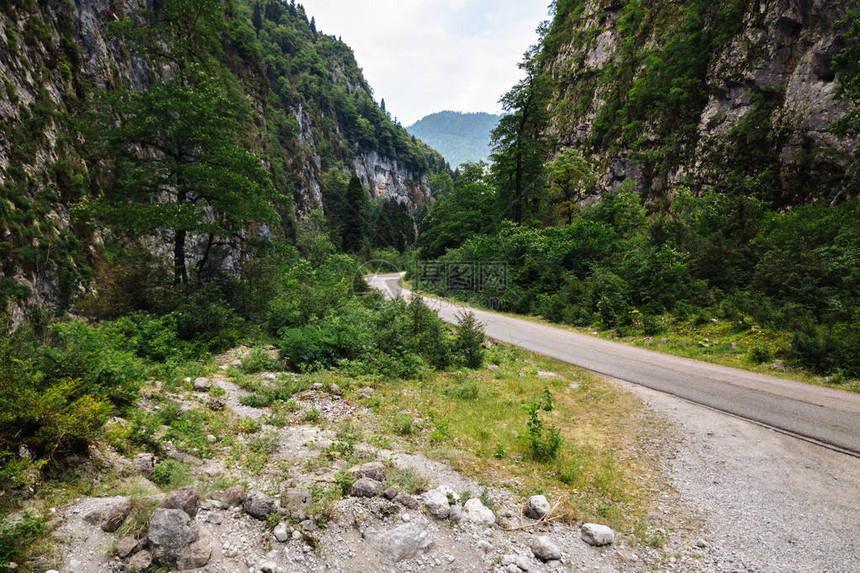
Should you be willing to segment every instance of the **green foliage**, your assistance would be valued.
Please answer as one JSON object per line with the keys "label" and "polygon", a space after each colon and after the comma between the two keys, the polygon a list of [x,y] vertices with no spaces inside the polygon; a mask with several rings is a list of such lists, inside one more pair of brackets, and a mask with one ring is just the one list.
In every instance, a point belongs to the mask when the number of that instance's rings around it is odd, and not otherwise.
{"label": "green foliage", "polygon": [[158,462],[148,479],[166,491],[172,491],[179,488],[193,483],[193,475],[190,468],[186,465],[171,459]]}
{"label": "green foliage", "polygon": [[458,315],[455,335],[454,348],[455,352],[463,365],[469,368],[478,368],[482,365],[484,357],[484,350],[483,345],[485,338],[485,334],[483,328],[483,324],[479,322],[472,311]]}
{"label": "green foliage", "polygon": [[540,411],[549,412],[553,410],[552,393],[547,389],[540,395],[522,406],[529,416],[527,438],[532,458],[536,461],[544,463],[550,462],[557,457],[563,441],[558,427],[553,426],[545,427],[540,417]]}
{"label": "green foliage", "polygon": [[18,515],[6,516],[0,524],[0,568],[6,568],[10,563],[23,557],[28,546],[39,538],[48,530],[48,526],[42,518],[29,513]]}

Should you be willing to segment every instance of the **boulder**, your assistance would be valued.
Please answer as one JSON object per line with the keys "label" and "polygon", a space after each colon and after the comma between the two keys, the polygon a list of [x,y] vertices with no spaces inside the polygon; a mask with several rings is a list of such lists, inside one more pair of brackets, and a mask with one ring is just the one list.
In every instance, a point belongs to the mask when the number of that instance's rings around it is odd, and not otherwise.
{"label": "boulder", "polygon": [[424,493],[421,498],[428,512],[435,517],[440,519],[444,519],[448,517],[450,512],[450,506],[448,498],[445,492],[438,488]]}
{"label": "boulder", "polygon": [[536,495],[529,498],[524,511],[524,515],[529,518],[538,520],[544,517],[549,512],[551,508],[549,503],[545,496],[541,495]]}
{"label": "boulder", "polygon": [[447,518],[449,521],[456,522],[460,522],[463,517],[463,508],[456,504],[449,506],[449,512]]}
{"label": "boulder", "polygon": [[148,569],[152,564],[153,559],[152,555],[149,551],[143,550],[145,551],[140,551],[132,556],[128,561],[126,565],[126,570],[130,573],[142,572]]}
{"label": "boulder", "polygon": [[434,543],[434,539],[431,533],[424,527],[416,523],[408,523],[386,532],[380,533],[375,536],[379,550],[394,563],[413,558],[427,551]]}
{"label": "boulder", "polygon": [[354,467],[348,470],[354,479],[369,478],[381,482],[385,482],[387,479],[387,472],[384,464],[380,462],[370,462]]}
{"label": "boulder", "polygon": [[176,490],[167,496],[161,506],[162,508],[171,509],[180,509],[184,511],[192,518],[196,515],[199,498],[199,493],[195,487],[187,486]]}
{"label": "boulder", "polygon": [[116,555],[123,559],[124,559],[136,552],[140,546],[139,540],[131,536],[127,536],[116,542],[115,547]]}
{"label": "boulder", "polygon": [[610,528],[603,525],[591,523],[585,523],[581,529],[581,538],[587,543],[593,546],[602,546],[612,544],[614,541],[615,532]]}
{"label": "boulder", "polygon": [[207,565],[211,555],[211,540],[208,534],[191,521],[190,517],[184,510],[177,509],[158,508],[150,520],[148,535],[149,544],[153,551],[153,559],[160,564],[182,570],[198,568]]}
{"label": "boulder", "polygon": [[477,523],[481,525],[488,526],[495,524],[495,516],[492,510],[488,509],[478,498],[471,498],[465,504],[463,510],[463,519],[469,522]]}
{"label": "boulder", "polygon": [[280,500],[281,506],[291,514],[297,513],[299,510],[307,512],[311,507],[313,503],[313,497],[311,492],[307,490],[295,488],[287,488],[282,494]]}
{"label": "boulder", "polygon": [[273,534],[277,541],[283,543],[289,540],[290,534],[286,523],[280,522],[274,529]]}
{"label": "boulder", "polygon": [[268,514],[274,513],[278,513],[278,508],[276,500],[272,497],[257,490],[253,490],[246,496],[243,507],[246,514],[264,521]]}
{"label": "boulder", "polygon": [[398,488],[394,487],[389,487],[384,490],[383,495],[386,499],[390,500],[394,500],[398,496],[399,492]]}
{"label": "boulder", "polygon": [[134,467],[143,474],[147,476],[153,471],[158,462],[158,458],[154,455],[150,453],[139,453],[134,460]]}
{"label": "boulder", "polygon": [[199,377],[194,380],[193,385],[193,390],[200,392],[208,392],[211,387],[211,384],[208,378],[203,377]]}
{"label": "boulder", "polygon": [[405,493],[401,492],[396,495],[393,501],[400,504],[409,509],[417,509],[419,504],[417,500],[413,497]]}
{"label": "boulder", "polygon": [[106,532],[111,533],[117,531],[131,511],[131,507],[130,503],[127,499],[123,499],[105,509],[101,523],[101,529]]}
{"label": "boulder", "polygon": [[536,536],[531,542],[530,547],[536,558],[544,562],[561,559],[561,549],[547,537],[548,536]]}
{"label": "boulder", "polygon": [[233,486],[229,488],[211,495],[210,497],[215,500],[220,502],[228,507],[236,507],[242,505],[246,497],[244,490],[241,486]]}
{"label": "boulder", "polygon": [[361,478],[354,482],[351,489],[351,495],[355,497],[378,497],[382,492],[383,487],[380,482],[370,478]]}

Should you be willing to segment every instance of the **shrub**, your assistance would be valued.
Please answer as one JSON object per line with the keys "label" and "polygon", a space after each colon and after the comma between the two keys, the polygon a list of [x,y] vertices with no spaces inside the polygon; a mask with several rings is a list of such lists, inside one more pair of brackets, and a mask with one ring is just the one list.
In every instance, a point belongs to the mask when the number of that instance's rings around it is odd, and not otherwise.
{"label": "shrub", "polygon": [[210,283],[194,291],[173,313],[178,334],[181,339],[198,343],[206,350],[213,352],[219,352],[230,348],[238,344],[242,320],[227,303],[218,286]]}
{"label": "shrub", "polygon": [[7,516],[0,524],[0,568],[5,570],[11,562],[23,556],[28,546],[49,529],[43,519],[28,513],[18,515]]}
{"label": "shrub", "polygon": [[461,362],[468,368],[479,368],[483,362],[484,356],[484,349],[483,345],[485,338],[485,334],[483,328],[483,324],[479,322],[472,312],[468,312],[457,316],[458,323],[456,327],[456,336],[454,345]]}
{"label": "shrub", "polygon": [[160,462],[156,465],[149,477],[151,481],[163,489],[169,491],[193,483],[193,476],[189,467],[175,460],[169,459]]}
{"label": "shrub", "polygon": [[241,358],[241,368],[244,373],[249,374],[266,371],[276,371],[281,370],[282,365],[276,357],[272,355],[271,351],[263,347],[255,347],[248,350]]}
{"label": "shrub", "polygon": [[547,389],[542,394],[523,406],[529,416],[528,427],[528,441],[532,458],[539,462],[549,462],[556,458],[562,444],[562,440],[559,429],[553,426],[545,427],[539,416],[541,411],[549,412],[553,410],[552,393]]}

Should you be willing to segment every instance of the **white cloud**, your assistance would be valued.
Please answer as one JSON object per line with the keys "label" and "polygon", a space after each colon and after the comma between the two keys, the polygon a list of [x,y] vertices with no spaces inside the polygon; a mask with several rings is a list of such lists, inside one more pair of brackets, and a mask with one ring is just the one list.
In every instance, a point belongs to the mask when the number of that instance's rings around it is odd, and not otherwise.
{"label": "white cloud", "polygon": [[358,63],[363,69],[377,99],[384,98],[389,111],[406,126],[428,114],[443,110],[499,112],[498,98],[520,79],[521,73],[517,66],[527,48],[537,40],[535,30],[540,22],[547,18],[548,0],[303,0],[308,16],[315,17],[318,30],[341,37],[354,49]]}

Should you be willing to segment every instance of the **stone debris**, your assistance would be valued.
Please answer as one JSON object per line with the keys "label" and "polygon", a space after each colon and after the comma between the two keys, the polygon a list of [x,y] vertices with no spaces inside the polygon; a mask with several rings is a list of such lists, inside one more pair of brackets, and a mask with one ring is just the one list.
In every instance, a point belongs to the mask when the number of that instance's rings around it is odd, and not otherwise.
{"label": "stone debris", "polygon": [[525,507],[524,514],[526,517],[537,520],[541,519],[548,514],[551,509],[550,504],[544,495],[536,495],[529,498]]}
{"label": "stone debris", "polygon": [[195,517],[199,500],[199,493],[196,488],[190,486],[186,486],[176,490],[167,496],[161,507],[168,509],[180,509],[184,511],[191,517]]}
{"label": "stone debris", "polygon": [[204,377],[199,377],[194,380],[193,385],[193,389],[198,392],[208,392],[211,387],[211,383],[209,379]]}
{"label": "stone debris", "polygon": [[581,529],[581,538],[587,543],[594,546],[602,546],[611,544],[614,542],[615,534],[613,530],[607,526],[591,523],[585,523]]}
{"label": "stone debris", "polygon": [[272,497],[264,493],[257,490],[252,490],[247,496],[244,501],[243,507],[246,514],[261,520],[265,520],[267,515],[274,513],[278,513],[278,506],[276,500]]}
{"label": "stone debris", "polygon": [[541,535],[535,537],[532,541],[530,547],[535,557],[544,562],[561,559],[562,556],[560,548],[547,536]]}
{"label": "stone debris", "polygon": [[178,509],[158,508],[150,519],[147,538],[152,549],[154,561],[165,566],[176,567],[180,570],[192,569],[205,566],[208,562],[211,555],[211,544],[208,534],[193,521],[185,511]]}
{"label": "stone debris", "polygon": [[495,515],[492,510],[488,508],[477,498],[472,498],[467,501],[463,507],[463,519],[470,522],[485,526],[489,526],[494,525],[496,520]]}
{"label": "stone debris", "polygon": [[413,558],[425,552],[434,545],[434,537],[427,529],[415,523],[407,523],[392,530],[375,535],[377,546],[381,552],[385,555],[394,563]]}
{"label": "stone debris", "polygon": [[354,482],[351,488],[351,495],[357,497],[378,497],[382,492],[383,486],[380,482],[370,478],[361,478]]}

